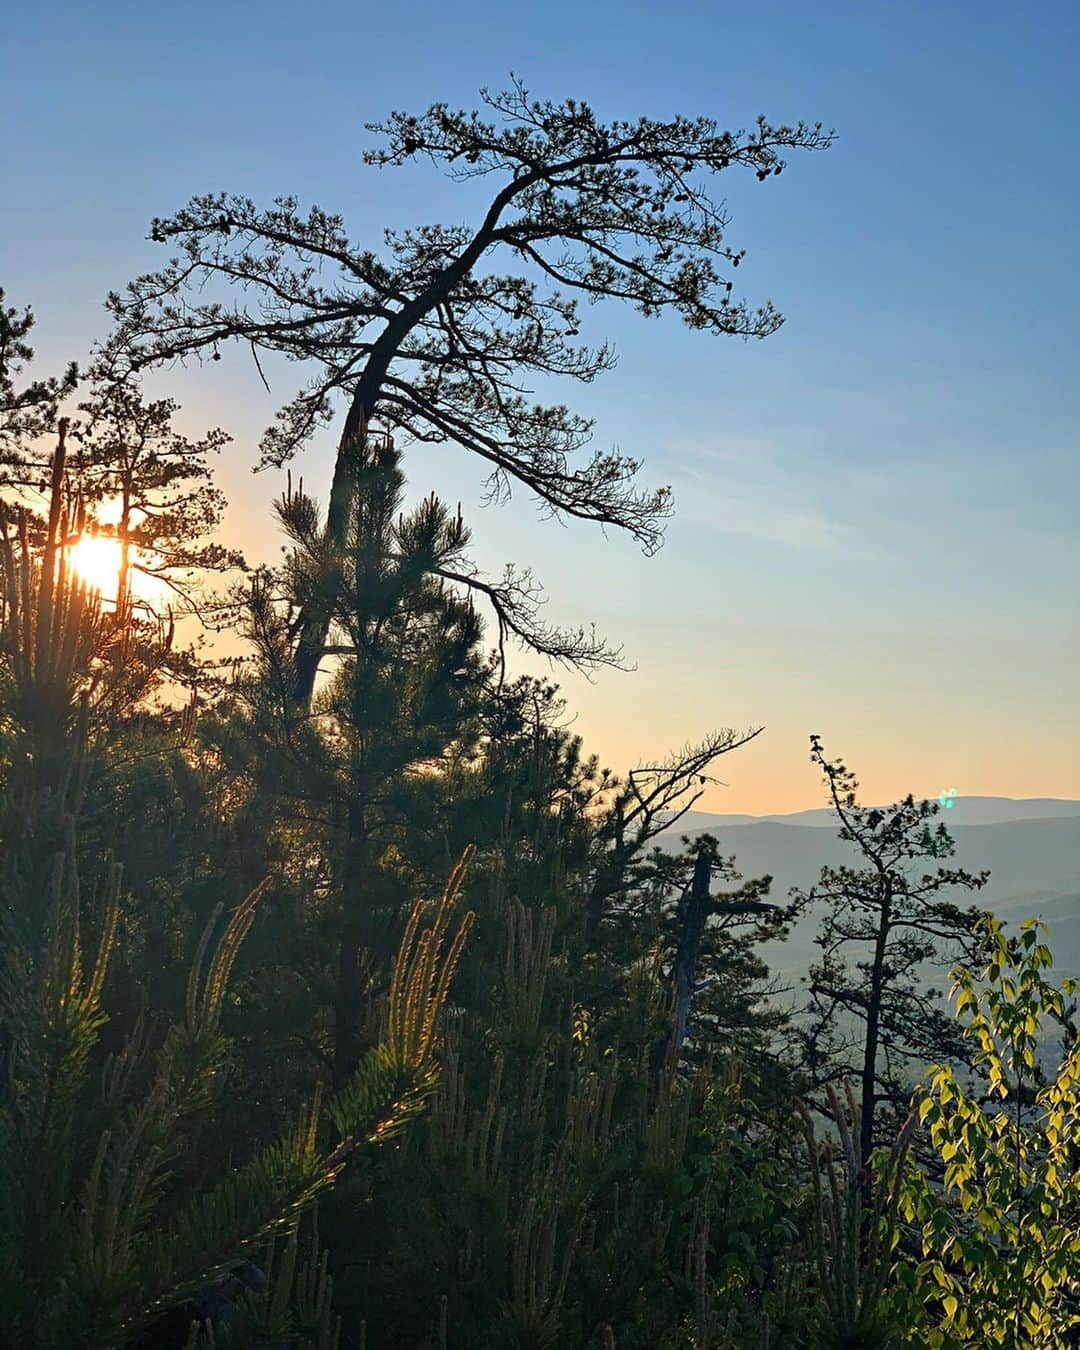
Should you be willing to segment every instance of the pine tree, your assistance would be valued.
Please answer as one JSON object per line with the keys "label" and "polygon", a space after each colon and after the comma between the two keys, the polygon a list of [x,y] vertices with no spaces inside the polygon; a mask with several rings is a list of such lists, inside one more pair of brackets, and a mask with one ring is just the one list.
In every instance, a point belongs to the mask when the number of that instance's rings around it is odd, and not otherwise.
{"label": "pine tree", "polygon": [[[106,382],[99,377],[89,399],[79,405],[85,419],[72,430],[76,445],[67,466],[92,516],[92,528],[102,537],[116,540],[119,546],[116,608],[125,611],[132,593],[133,572],[161,581],[185,607],[195,602],[198,584],[207,574],[244,566],[242,555],[212,539],[222,520],[226,498],[213,481],[210,459],[231,440],[220,428],[193,442],[172,428],[178,406],[171,398],[145,402],[135,382]],[[103,523],[96,518],[104,511],[116,518]]]}
{"label": "pine tree", "polygon": [[79,377],[76,363],[70,363],[61,376],[33,380],[19,386],[17,382],[35,355],[27,340],[35,324],[33,310],[5,306],[5,293],[0,287],[0,483],[46,487],[48,475],[48,456],[43,463],[34,443],[55,430],[60,406],[76,389]]}
{"label": "pine tree", "polygon": [[[384,965],[403,899],[402,877],[389,852],[405,830],[424,832],[425,777],[439,766],[466,719],[471,693],[484,672],[479,650],[482,626],[470,603],[436,573],[460,558],[469,541],[465,525],[432,495],[409,513],[402,510],[404,482],[393,445],[383,440],[361,466],[346,549],[331,546],[314,502],[300,490],[286,492],[277,512],[294,549],[279,574],[257,573],[250,591],[247,632],[257,652],[255,671],[234,686],[240,720],[234,731],[242,739],[252,780],[277,801],[284,818],[301,818],[314,828],[331,863],[337,910],[334,937],[337,949],[333,1060],[338,1082],[351,1072],[360,1054],[361,1019],[370,988],[364,967],[365,952]],[[296,709],[288,679],[291,619],[331,577],[335,616],[325,654],[334,661],[310,714]]]}
{"label": "pine tree", "polygon": [[800,1034],[807,1066],[818,1082],[847,1075],[858,1080],[862,1155],[868,1158],[878,1138],[875,1128],[883,1104],[902,1117],[916,1077],[926,1063],[939,1059],[963,1062],[965,1047],[955,1023],[940,1006],[941,992],[927,980],[927,966],[947,966],[960,955],[977,951],[980,941],[982,911],[973,906],[965,910],[938,896],[951,888],[978,890],[990,877],[944,866],[915,877],[911,869],[920,862],[951,857],[956,847],[942,823],[932,832],[929,822],[940,810],[938,802],[915,802],[912,796],[879,811],[857,804],[857,779],[841,762],[827,760],[818,736],[811,736],[811,758],[824,772],[831,802],[840,822],[839,838],[854,845],[865,865],[862,869],[825,867],[812,891],[793,891],[793,903],[799,911],[821,901],[826,907],[817,941],[823,957],[808,973],[809,1002]]}

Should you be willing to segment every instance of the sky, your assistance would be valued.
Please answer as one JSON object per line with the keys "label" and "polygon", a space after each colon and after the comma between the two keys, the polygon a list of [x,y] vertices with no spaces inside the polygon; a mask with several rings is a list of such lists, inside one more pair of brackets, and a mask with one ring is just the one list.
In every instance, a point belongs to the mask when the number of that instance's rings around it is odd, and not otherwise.
{"label": "sky", "polygon": [[[747,249],[735,293],[779,307],[787,323],[763,343],[710,336],[609,303],[586,310],[583,336],[613,342],[619,365],[587,388],[563,387],[559,397],[596,420],[595,445],[643,459],[642,483],[672,485],[677,506],[662,551],[647,559],[628,536],[543,519],[523,490],[506,506],[482,508],[483,470],[462,451],[433,447],[408,451],[410,490],[462,501],[482,565],[529,564],[546,587],[553,622],[595,624],[635,669],[558,677],[584,748],[620,772],[719,728],[765,727],[753,743],[722,759],[698,809],[760,813],[800,810],[824,800],[807,748],[811,732],[858,773],[865,800],[957,793],[1080,797],[1080,379],[1080,271],[1074,262],[1080,198],[1080,9],[1073,3],[723,3],[366,4],[192,3],[173,7],[106,1],[12,9],[0,45],[5,130],[0,142],[0,281],[11,303],[34,305],[41,372],[79,358],[106,332],[105,293],[166,260],[147,238],[150,220],[178,209],[196,192],[237,191],[265,204],[283,193],[343,214],[351,237],[377,247],[385,226],[475,220],[481,200],[427,164],[380,172],[360,162],[374,139],[363,123],[440,101],[466,109],[517,73],[535,97],[586,99],[603,118],[706,114],[730,129],[804,119],[837,131],[832,149],[794,155],[781,178],[722,177],[732,247]],[[256,561],[281,556],[268,509],[281,481],[252,473],[260,433],[300,383],[295,368],[270,371],[271,394],[239,351],[217,363],[168,373],[154,389],[179,399],[185,431],[220,425],[232,435],[219,475],[230,502],[225,533]],[[316,496],[328,493],[335,436],[327,432],[295,466]]]}

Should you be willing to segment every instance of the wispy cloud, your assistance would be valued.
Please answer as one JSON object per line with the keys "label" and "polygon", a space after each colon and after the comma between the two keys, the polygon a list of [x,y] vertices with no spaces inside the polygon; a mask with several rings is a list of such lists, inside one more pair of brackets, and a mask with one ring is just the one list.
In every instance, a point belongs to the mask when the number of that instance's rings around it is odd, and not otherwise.
{"label": "wispy cloud", "polygon": [[764,500],[725,496],[720,492],[712,503],[698,502],[694,514],[706,519],[717,530],[725,533],[746,536],[785,546],[821,551],[838,552],[863,551],[854,530],[844,523],[812,511],[801,511]]}
{"label": "wispy cloud", "polygon": [[784,453],[773,441],[735,438],[671,447],[671,459],[679,466],[674,481],[679,518],[708,526],[720,532],[754,538],[777,545],[820,552],[866,554],[872,551],[861,529],[823,506],[823,499],[851,504],[851,477],[830,464],[811,463],[808,457]]}

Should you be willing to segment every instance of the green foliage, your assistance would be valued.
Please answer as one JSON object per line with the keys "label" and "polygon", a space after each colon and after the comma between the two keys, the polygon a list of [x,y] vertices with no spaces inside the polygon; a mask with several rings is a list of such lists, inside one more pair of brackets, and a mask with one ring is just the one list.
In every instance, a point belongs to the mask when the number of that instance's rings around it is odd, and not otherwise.
{"label": "green foliage", "polygon": [[299,1221],[293,1221],[284,1244],[270,1240],[261,1270],[251,1265],[255,1289],[233,1275],[213,1289],[214,1299],[205,1303],[206,1312],[217,1311],[218,1321],[209,1316],[201,1323],[193,1323],[185,1350],[267,1350],[271,1345],[283,1350],[341,1350],[341,1319],[332,1311],[333,1279],[328,1270],[328,1253],[319,1243],[315,1208],[309,1236],[302,1249]]}
{"label": "green foliage", "polygon": [[1080,1317],[1075,1298],[1080,1274],[1080,1173],[1077,1169],[1080,1123],[1080,1052],[1074,1047],[1047,1082],[1039,1065],[1046,1019],[1062,1015],[1065,995],[1077,988],[1072,979],[1055,986],[1047,976],[1052,964],[1043,926],[1027,920],[1016,937],[1008,938],[997,920],[986,920],[989,960],[980,978],[966,965],[956,968],[953,996],[978,1069],[989,1090],[982,1098],[947,1066],[933,1066],[919,1098],[918,1113],[945,1168],[942,1189],[918,1172],[907,1178],[903,1214],[916,1225],[923,1258],[907,1282],[931,1320],[917,1342],[935,1347],[988,1346],[1063,1347],[1074,1343]]}
{"label": "green foliage", "polygon": [[421,1111],[437,1084],[435,1022],[447,994],[468,925],[467,919],[443,950],[465,864],[456,871],[431,926],[419,927],[424,907],[418,903],[401,945],[387,1007],[386,1035],[327,1106],[333,1141],[320,1147],[321,1094],[292,1130],[213,1185],[195,1182],[198,1161],[190,1152],[189,1117],[213,1109],[226,1053],[219,1020],[233,963],[253,920],[260,893],[256,891],[234,912],[205,963],[212,931],[208,925],[191,973],[184,1021],[169,1028],[158,1048],[130,1043],[107,1062],[99,1084],[89,1064],[106,1017],[100,999],[115,936],[118,907],[115,875],[98,954],[89,974],[82,969],[76,888],[69,854],[56,865],[49,944],[39,973],[30,954],[12,943],[7,953],[0,1010],[6,1035],[9,1085],[0,1107],[0,1273],[10,1294],[0,1311],[5,1342],[30,1347],[107,1347],[128,1338],[184,1302],[249,1248],[293,1221],[335,1178],[354,1154],[393,1138]]}

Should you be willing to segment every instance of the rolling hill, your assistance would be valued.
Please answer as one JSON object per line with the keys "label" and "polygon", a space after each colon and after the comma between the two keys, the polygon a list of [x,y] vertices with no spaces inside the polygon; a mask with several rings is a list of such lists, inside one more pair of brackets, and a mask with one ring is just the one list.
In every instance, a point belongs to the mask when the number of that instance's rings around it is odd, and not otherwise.
{"label": "rolling hill", "polygon": [[[943,893],[943,897],[965,905],[978,903],[1013,925],[1034,914],[1049,924],[1057,976],[1080,976],[1080,802],[1049,799],[984,798],[958,799],[957,806],[935,818],[946,824],[958,847],[949,864],[976,873],[988,869],[992,875],[982,891]],[[722,853],[734,856],[736,868],[746,878],[773,875],[772,898],[783,902],[792,887],[808,888],[815,883],[823,865],[857,864],[857,851],[837,838],[835,816],[824,810],[761,818],[688,813],[673,831],[666,831],[656,840],[664,849],[677,850],[682,836],[707,832],[719,838]],[[819,919],[812,910],[799,922],[786,943],[770,945],[762,954],[774,970],[791,977],[803,974],[818,952],[813,942]]]}

